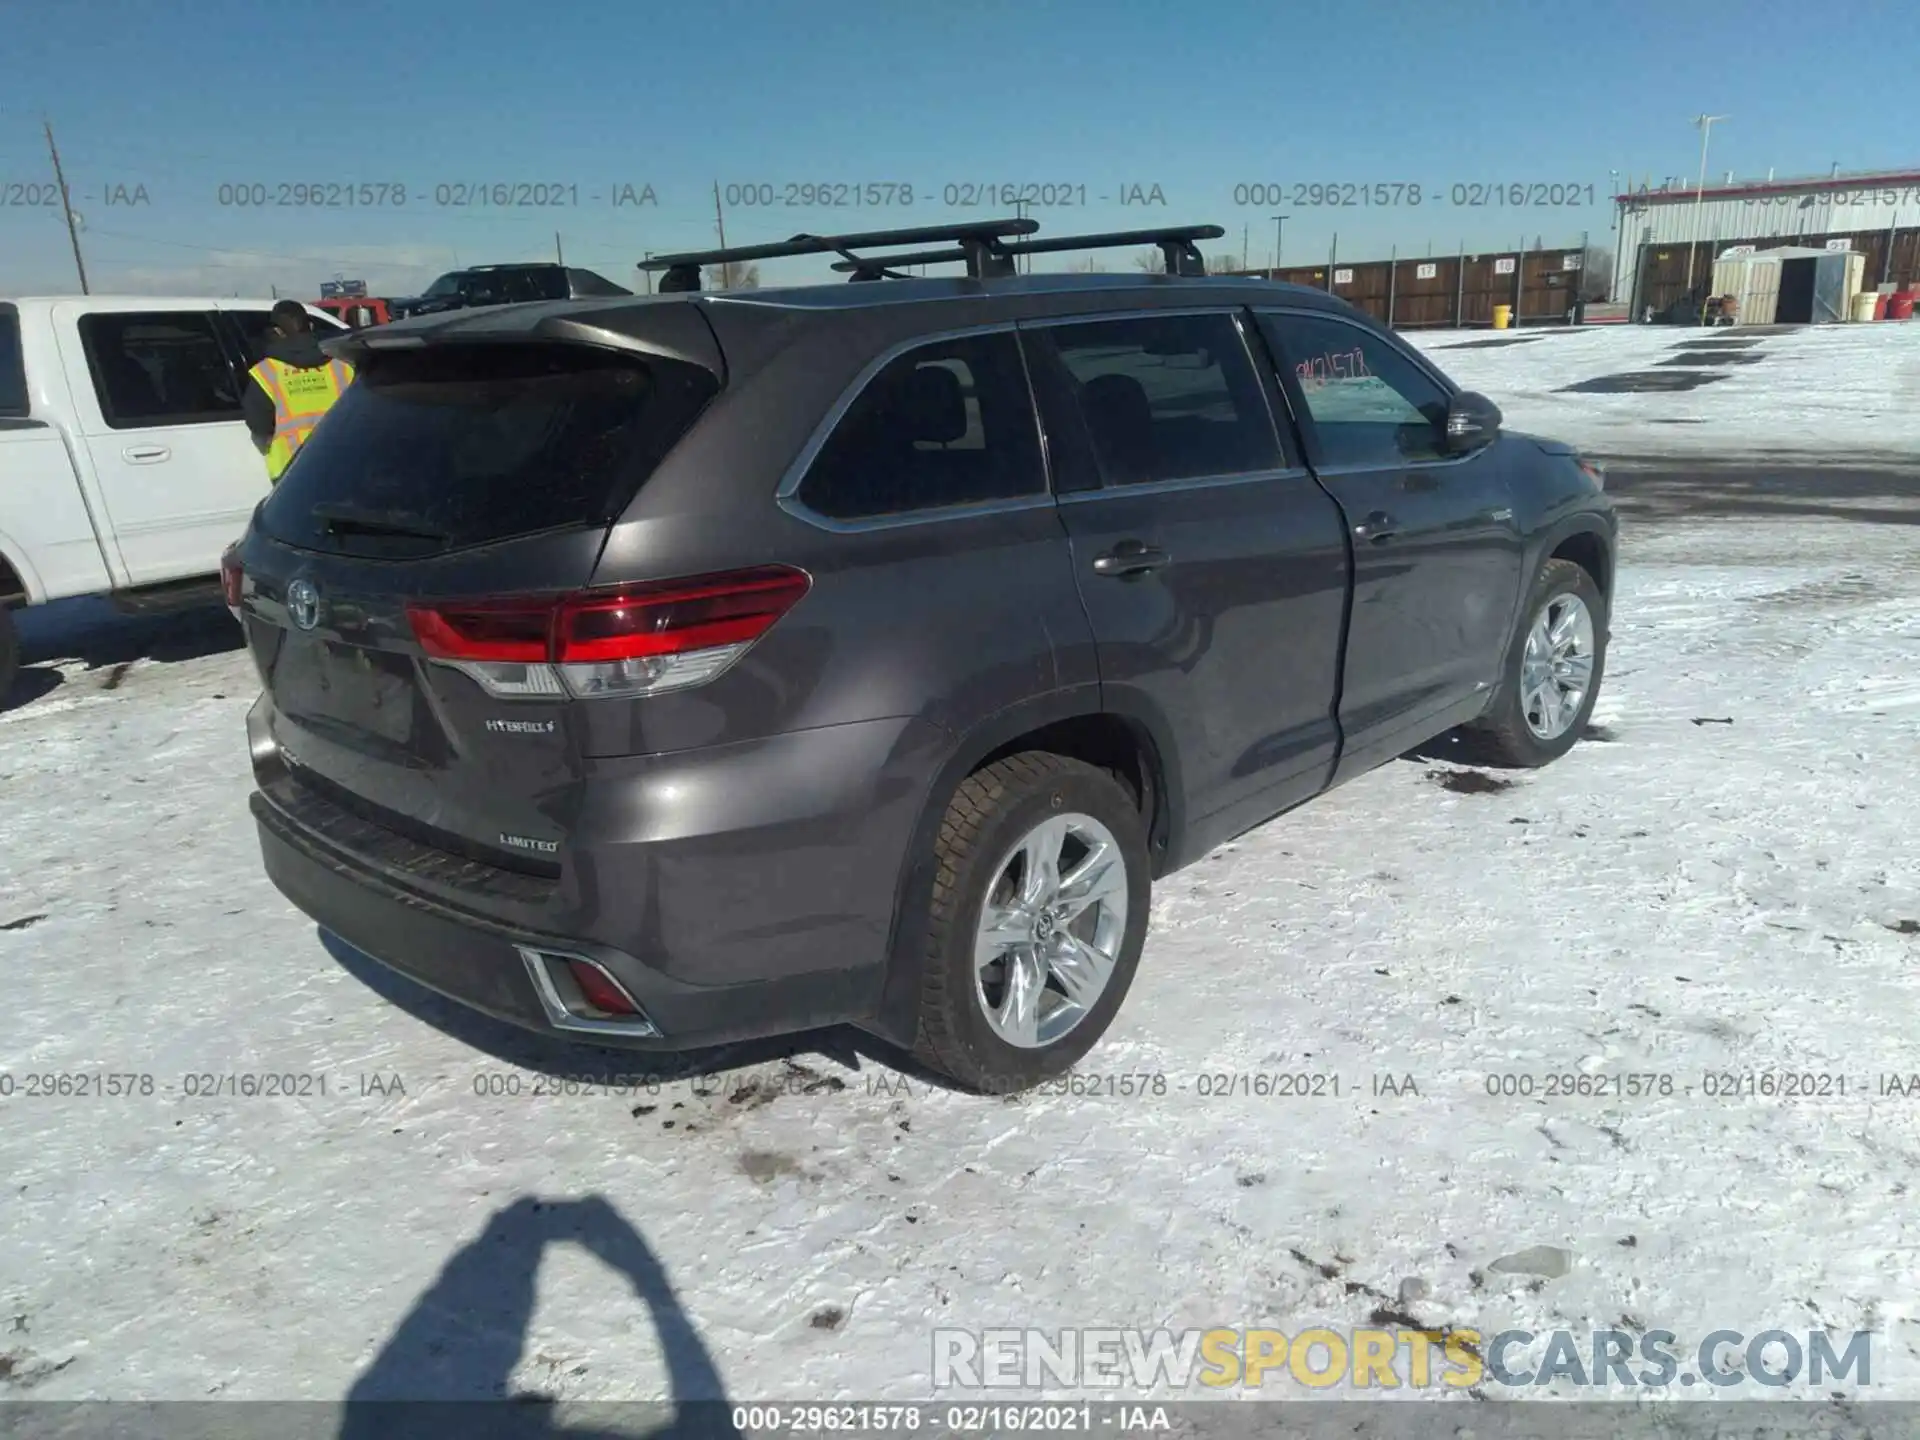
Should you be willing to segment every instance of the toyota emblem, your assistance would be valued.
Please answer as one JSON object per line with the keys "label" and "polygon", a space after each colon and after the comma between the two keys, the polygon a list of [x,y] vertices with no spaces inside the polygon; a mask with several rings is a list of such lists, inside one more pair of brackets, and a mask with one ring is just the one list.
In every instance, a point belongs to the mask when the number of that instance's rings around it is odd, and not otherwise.
{"label": "toyota emblem", "polygon": [[291,622],[301,631],[312,631],[317,624],[320,614],[320,598],[316,585],[305,579],[297,579],[289,585],[286,594],[286,605]]}

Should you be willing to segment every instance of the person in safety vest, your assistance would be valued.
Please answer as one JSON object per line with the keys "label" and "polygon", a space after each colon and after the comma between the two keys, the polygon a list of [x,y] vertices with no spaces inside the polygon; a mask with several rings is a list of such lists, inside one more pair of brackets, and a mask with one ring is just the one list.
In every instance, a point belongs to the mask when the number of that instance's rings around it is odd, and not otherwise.
{"label": "person in safety vest", "polygon": [[272,328],[262,360],[249,371],[252,381],[243,400],[243,411],[252,439],[265,458],[269,480],[276,484],[309,434],[354,378],[352,366],[322,353],[309,316],[297,301],[281,301],[272,308]]}

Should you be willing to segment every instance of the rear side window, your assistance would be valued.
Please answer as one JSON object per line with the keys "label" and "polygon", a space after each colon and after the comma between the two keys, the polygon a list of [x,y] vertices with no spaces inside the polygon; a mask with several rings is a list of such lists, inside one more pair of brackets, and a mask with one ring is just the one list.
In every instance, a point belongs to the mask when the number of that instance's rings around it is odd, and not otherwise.
{"label": "rear side window", "polygon": [[612,523],[717,390],[718,381],[699,366],[575,345],[517,343],[437,346],[415,351],[376,351],[363,359],[354,382],[304,444],[261,512],[262,527],[277,540],[304,548],[368,554],[417,554],[480,545],[555,529]]}
{"label": "rear side window", "polygon": [[1319,441],[1322,463],[1330,465],[1385,466],[1445,458],[1443,440],[1449,401],[1442,388],[1386,338],[1335,318],[1287,313],[1261,315],[1261,323],[1275,349],[1284,356]]}
{"label": "rear side window", "polygon": [[816,456],[797,492],[800,501],[821,516],[848,521],[917,513],[1042,494],[1047,487],[1019,344],[1011,333],[991,333],[934,342],[896,357],[864,387]]}
{"label": "rear side window", "polygon": [[11,305],[0,305],[0,417],[25,417],[29,414],[30,404],[27,388],[17,311]]}
{"label": "rear side window", "polygon": [[1154,317],[1047,327],[1045,332],[1084,426],[1104,485],[1124,485],[1281,469],[1283,462],[1261,383],[1236,326],[1227,314]]}
{"label": "rear side window", "polygon": [[113,428],[207,423],[235,420],[242,416],[238,380],[218,337],[212,314],[206,312],[96,313],[80,318],[79,331],[106,422]]}

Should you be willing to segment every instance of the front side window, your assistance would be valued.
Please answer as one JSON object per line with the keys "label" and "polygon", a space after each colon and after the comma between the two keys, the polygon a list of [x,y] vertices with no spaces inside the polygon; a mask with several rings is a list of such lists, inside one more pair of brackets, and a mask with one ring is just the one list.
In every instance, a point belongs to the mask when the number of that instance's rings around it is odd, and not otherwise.
{"label": "front side window", "polygon": [[1443,443],[1449,401],[1443,389],[1386,339],[1336,318],[1288,313],[1263,315],[1260,321],[1291,372],[1318,436],[1324,464],[1359,466],[1402,464],[1445,458]]}
{"label": "front side window", "polygon": [[1046,327],[1040,334],[1051,347],[1080,416],[1104,485],[1120,485],[1239,474],[1280,468],[1283,463],[1260,382],[1236,326],[1227,314],[1154,316]]}
{"label": "front side window", "polygon": [[200,312],[97,313],[82,317],[78,326],[106,423],[115,428],[216,422],[241,418],[241,406],[236,377],[219,340],[213,314]]}
{"label": "front side window", "polygon": [[935,342],[899,356],[874,376],[846,412],[814,460],[798,490],[798,499],[821,516],[847,521],[900,515],[1043,494],[1047,488],[1019,345],[1010,333],[991,333]]}

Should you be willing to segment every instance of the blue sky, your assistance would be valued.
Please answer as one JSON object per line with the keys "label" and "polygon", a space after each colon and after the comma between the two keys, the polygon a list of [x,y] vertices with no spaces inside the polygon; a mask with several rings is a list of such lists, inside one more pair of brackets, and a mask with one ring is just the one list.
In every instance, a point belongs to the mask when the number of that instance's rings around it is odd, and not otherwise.
{"label": "blue sky", "polygon": [[[1915,32],[1907,5],[1557,3],[1541,0],[1148,3],[786,4],[717,0],[685,5],[414,0],[312,6],[189,0],[173,5],[12,0],[0,13],[0,221],[0,295],[77,288],[59,210],[19,205],[52,178],[40,120],[51,117],[74,194],[94,289],[305,292],[341,271],[390,294],[413,290],[453,264],[553,256],[556,229],[569,259],[632,285],[640,253],[715,244],[712,185],[910,184],[916,203],[882,209],[729,206],[730,242],[954,219],[947,186],[1042,184],[1085,204],[1036,211],[1046,234],[1176,221],[1221,223],[1230,235],[1209,248],[1268,263],[1282,212],[1287,263],[1325,259],[1333,242],[1353,260],[1518,244],[1608,243],[1610,174],[1693,176],[1699,161],[1695,113],[1718,113],[1708,169],[1745,176],[1920,166],[1910,76],[1892,56]],[[330,209],[221,205],[222,184],[278,199],[281,184],[405,186],[406,204]],[[1348,207],[1294,201],[1294,185],[1421,185],[1422,205]],[[504,209],[440,204],[473,183],[544,184],[564,205]],[[1452,186],[1558,185],[1575,205],[1454,205]],[[763,266],[766,282],[820,278],[821,261]],[[1165,206],[1101,202],[1158,185]],[[614,197],[651,185],[658,204],[615,206]],[[1279,206],[1235,187],[1284,186]]]}

